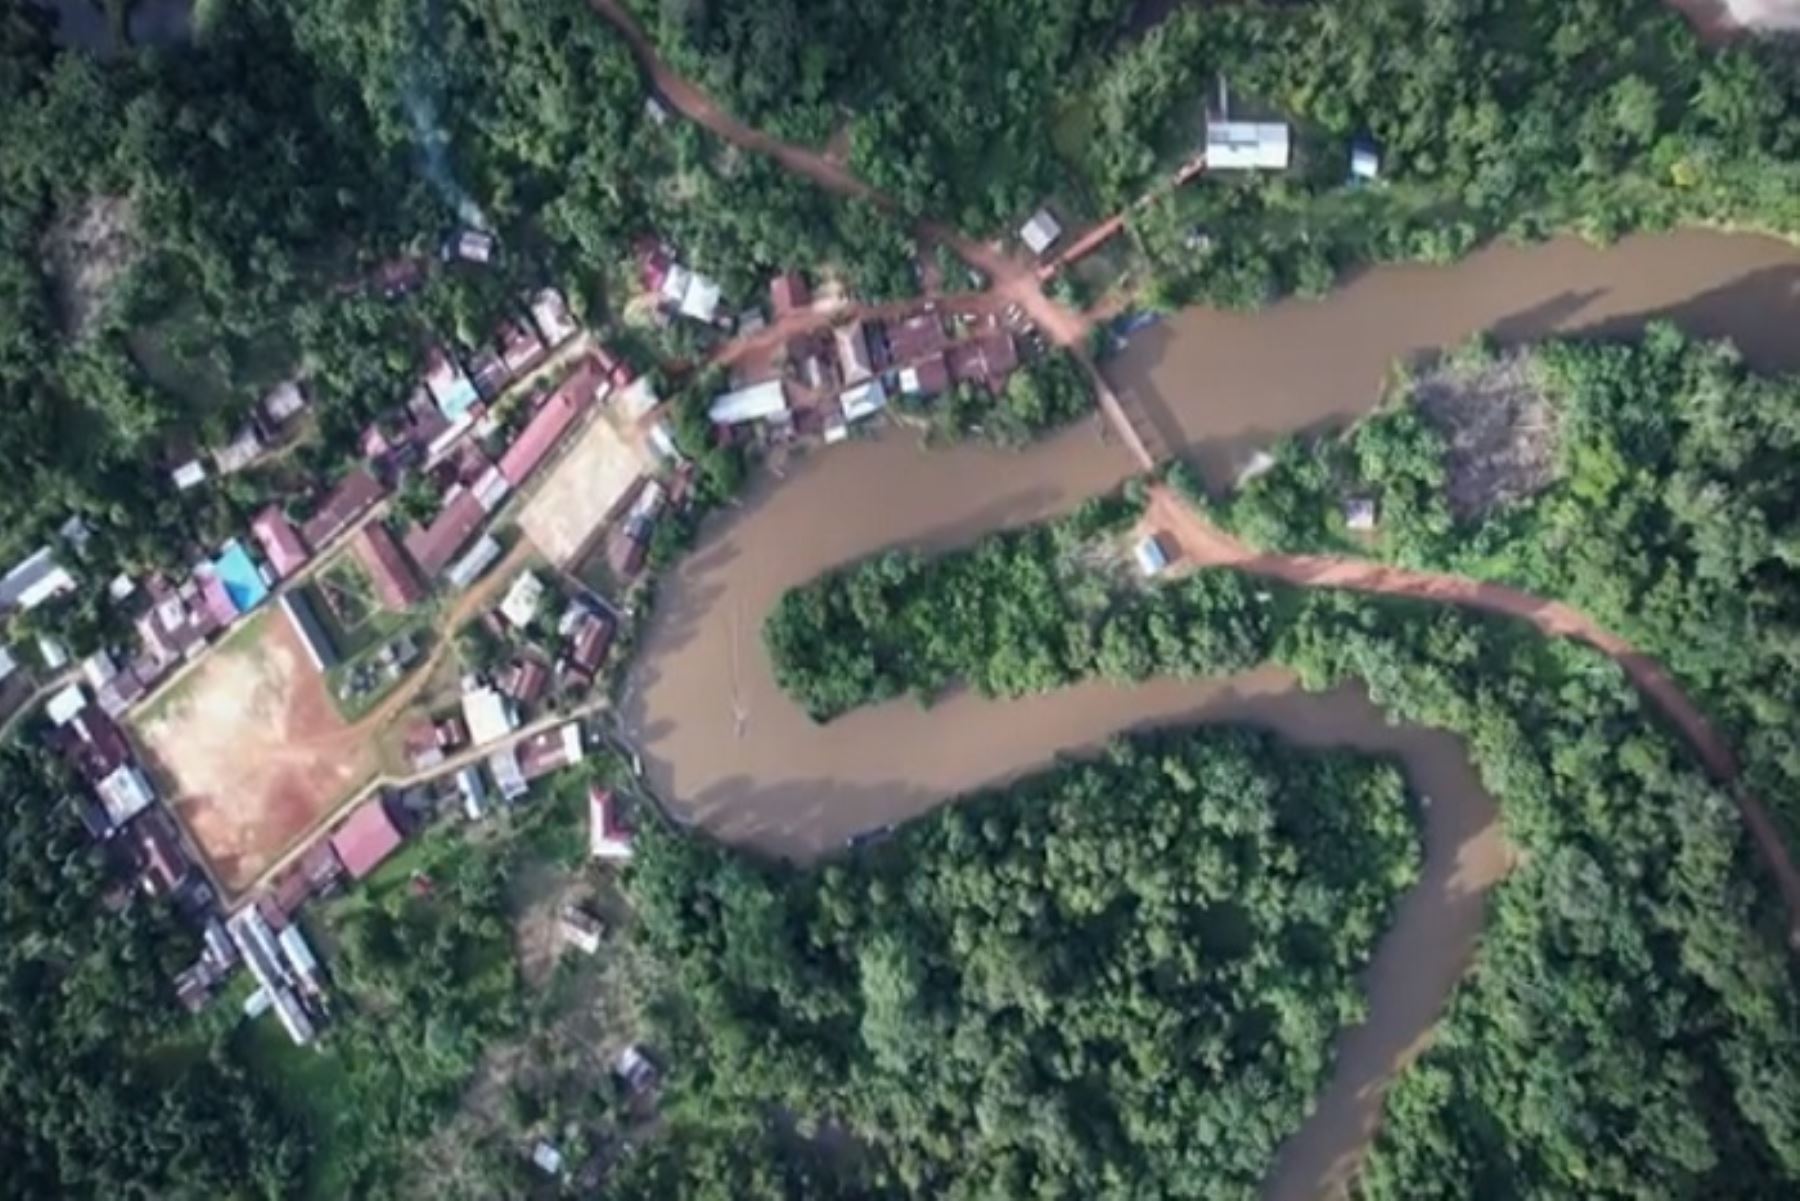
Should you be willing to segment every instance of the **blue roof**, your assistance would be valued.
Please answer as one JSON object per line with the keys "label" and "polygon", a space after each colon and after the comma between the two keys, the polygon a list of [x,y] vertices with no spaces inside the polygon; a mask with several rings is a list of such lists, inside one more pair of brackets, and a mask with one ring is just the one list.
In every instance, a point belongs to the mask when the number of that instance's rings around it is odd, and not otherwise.
{"label": "blue roof", "polygon": [[229,597],[239,612],[246,612],[261,603],[268,596],[268,590],[255,564],[241,542],[233,538],[214,562],[214,568]]}
{"label": "blue roof", "polygon": [[475,404],[479,397],[476,389],[466,376],[459,374],[447,394],[438,398],[439,407],[446,417],[453,421],[459,419]]}

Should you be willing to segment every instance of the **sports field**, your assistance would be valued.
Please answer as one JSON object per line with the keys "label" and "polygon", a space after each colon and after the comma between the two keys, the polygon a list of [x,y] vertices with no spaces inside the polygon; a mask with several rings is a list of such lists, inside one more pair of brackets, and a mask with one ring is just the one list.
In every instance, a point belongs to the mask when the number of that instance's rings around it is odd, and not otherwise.
{"label": "sports field", "polygon": [[373,773],[376,760],[367,720],[353,725],[341,719],[319,674],[312,669],[287,621],[274,611],[264,613],[219,647],[171,692],[133,720],[136,733],[172,797],[173,806],[226,890],[237,892]]}

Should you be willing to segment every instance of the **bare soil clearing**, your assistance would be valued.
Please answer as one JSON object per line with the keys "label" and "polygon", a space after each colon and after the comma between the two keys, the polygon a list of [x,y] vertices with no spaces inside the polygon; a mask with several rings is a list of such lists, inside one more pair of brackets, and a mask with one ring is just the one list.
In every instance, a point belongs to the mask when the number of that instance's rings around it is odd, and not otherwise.
{"label": "bare soil clearing", "polygon": [[1447,444],[1448,498],[1453,513],[1460,519],[1473,518],[1541,491],[1553,479],[1557,442],[1556,412],[1538,384],[1528,352],[1517,350],[1482,359],[1451,353],[1414,374],[1409,394],[1429,423],[1443,435]]}
{"label": "bare soil clearing", "polygon": [[607,411],[595,414],[528,501],[519,517],[520,526],[549,560],[561,567],[569,567],[593,541],[608,515],[638,477],[654,467],[642,446],[626,440],[611,423],[612,409],[608,405]]}
{"label": "bare soil clearing", "polygon": [[139,719],[139,734],[155,763],[175,785],[174,806],[227,890],[243,888],[278,854],[367,778],[374,769],[373,749],[359,729],[343,721],[329,697],[324,680],[307,662],[291,628],[271,610],[219,648],[149,714]]}
{"label": "bare soil clearing", "polygon": [[129,196],[94,196],[72,208],[63,209],[47,232],[44,243],[65,332],[78,339],[89,331],[104,310],[117,279],[134,264],[143,250],[137,239],[136,205]]}

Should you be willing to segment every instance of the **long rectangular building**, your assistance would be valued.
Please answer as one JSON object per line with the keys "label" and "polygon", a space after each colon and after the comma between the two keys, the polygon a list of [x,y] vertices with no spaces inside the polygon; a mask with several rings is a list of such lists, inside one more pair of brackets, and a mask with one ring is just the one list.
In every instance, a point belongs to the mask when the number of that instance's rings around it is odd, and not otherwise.
{"label": "long rectangular building", "polygon": [[291,589],[280,593],[279,602],[283,612],[315,669],[323,673],[338,663],[338,654],[330,636],[314,612],[310,603],[299,590]]}

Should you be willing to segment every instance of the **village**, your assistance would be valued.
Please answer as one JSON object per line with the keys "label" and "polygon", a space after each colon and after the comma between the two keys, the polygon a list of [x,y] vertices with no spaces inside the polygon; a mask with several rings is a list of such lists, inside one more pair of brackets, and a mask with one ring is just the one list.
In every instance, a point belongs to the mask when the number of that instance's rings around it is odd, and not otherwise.
{"label": "village", "polygon": [[[230,990],[248,1020],[270,1014],[296,1047],[314,1046],[331,1024],[331,970],[301,921],[308,905],[354,889],[429,828],[461,821],[471,830],[530,799],[541,783],[602,753],[631,756],[604,719],[660,520],[689,501],[694,477],[655,382],[583,326],[558,288],[539,288],[479,347],[428,346],[414,391],[360,434],[357,459],[328,487],[261,508],[241,534],[198,553],[188,574],[87,580],[82,571],[85,527],[78,517],[0,578],[0,612],[22,615],[95,586],[130,619],[133,642],[76,648],[48,635],[0,656],[0,694],[8,725],[29,720],[83,788],[73,803],[116,880],[106,903],[123,910],[134,892],[166,902],[198,934],[200,953],[168,981],[173,999],[197,1014]],[[899,401],[920,404],[962,385],[994,393],[1046,343],[1018,307],[983,303],[862,306],[835,288],[816,298],[799,271],[776,274],[763,304],[723,317],[720,287],[661,243],[638,250],[643,298],[661,321],[693,321],[722,336],[730,384],[704,404],[714,443],[778,451],[843,442]],[[203,489],[284,449],[313,407],[305,378],[271,388],[230,441],[205,451],[178,445],[167,474],[171,489]],[[589,857],[604,866],[629,860],[632,794],[596,784],[585,793]],[[600,944],[596,917],[574,904],[558,916],[564,945],[592,955]],[[446,257],[481,265],[497,251],[492,235],[466,229],[448,239]],[[621,1050],[617,1073],[636,1092],[654,1083],[655,1061],[635,1043]],[[1023,244],[1041,256],[1061,235],[1047,211],[1021,229]],[[416,284],[417,271],[402,262],[376,274],[373,285],[391,299]],[[560,1153],[545,1144],[532,1159],[554,1175]]]}
{"label": "village", "polygon": [[[0,615],[23,614],[97,586],[130,620],[133,642],[74,648],[47,634],[0,654],[0,715],[9,726],[41,707],[41,736],[84,788],[74,803],[116,879],[106,904],[123,910],[134,892],[167,902],[198,935],[199,955],[168,980],[173,999],[198,1015],[228,992],[249,1021],[270,1014],[293,1047],[318,1047],[333,1021],[330,958],[307,936],[307,908],[351,894],[435,830],[470,840],[578,780],[587,857],[601,877],[631,858],[632,809],[651,803],[636,751],[609,716],[648,599],[656,530],[694,502],[699,454],[734,447],[781,462],[895,425],[925,428],[933,411],[999,409],[1012,377],[1069,350],[1070,331],[1040,329],[1039,285],[1093,251],[1122,228],[1115,218],[1067,238],[1052,200],[1029,214],[988,265],[1026,274],[996,287],[963,246],[970,292],[915,263],[923,295],[907,302],[865,303],[836,279],[779,270],[760,301],[731,305],[719,284],[667,242],[645,237],[631,249],[636,293],[624,314],[698,337],[699,362],[634,363],[579,318],[559,287],[537,286],[476,345],[436,337],[419,349],[414,387],[359,433],[352,463],[256,511],[243,532],[197,552],[186,575],[83,577],[85,525],[78,516],[0,578]],[[184,440],[169,451],[168,487],[204,490],[292,447],[315,407],[303,372],[270,388],[228,440],[204,450]],[[1215,120],[1176,183],[1198,171],[1280,172],[1291,163],[1286,124]],[[599,953],[605,920],[576,900],[555,913],[558,944],[588,957]],[[442,242],[443,262],[481,271],[502,251],[495,234],[461,227]],[[361,284],[389,302],[418,289],[431,263],[402,257],[373,270]],[[633,1097],[654,1088],[660,1069],[647,1047],[620,1045],[610,1071]],[[1141,576],[1162,575],[1178,552],[1171,540],[1150,531],[1132,549]],[[1117,349],[1155,317],[1125,310],[1097,329]],[[1380,171],[1372,144],[1352,148],[1351,183],[1373,183]],[[563,1151],[539,1140],[528,1158],[547,1177],[564,1173]],[[430,891],[430,873],[407,863],[408,888]],[[595,764],[631,764],[628,786]],[[1134,423],[1115,409],[1106,414],[1131,442]]]}
{"label": "village", "polygon": [[[607,734],[600,718],[658,522],[689,500],[694,475],[654,381],[584,328],[557,287],[539,288],[479,346],[427,346],[414,391],[361,433],[358,460],[324,491],[262,508],[244,533],[200,555],[187,577],[81,579],[85,526],[78,516],[0,578],[0,613],[22,613],[95,585],[131,615],[136,644],[72,649],[44,635],[26,652],[0,648],[0,710],[11,724],[41,700],[46,739],[88,789],[80,810],[91,835],[143,893],[171,898],[205,935],[205,954],[170,983],[184,1005],[198,1011],[241,959],[259,980],[254,1007],[272,1007],[297,1044],[312,1040],[324,976],[294,922],[306,900],[364,877],[442,808],[479,823],[494,804],[517,804],[537,780],[581,761]],[[729,384],[704,406],[713,440],[770,450],[839,444],[895,404],[921,406],[959,386],[998,395],[1014,372],[1048,346],[1024,310],[985,291],[884,306],[861,305],[835,285],[815,296],[804,273],[788,269],[770,279],[766,302],[731,311],[718,284],[669,245],[648,238],[635,248],[641,306],[659,322],[692,322],[719,338],[709,361],[729,363]],[[230,440],[205,452],[180,447],[168,472],[172,489],[202,488],[279,451],[311,406],[304,378],[272,387]],[[1180,171],[1281,171],[1290,164],[1286,124],[1214,120],[1194,162]],[[1112,235],[1112,221],[1067,242],[1055,212],[1042,207],[1017,229],[1017,243],[1045,279]],[[595,855],[621,857],[619,799],[598,791],[592,799]],[[444,259],[480,267],[500,250],[493,234],[465,227],[445,239]],[[402,258],[373,273],[371,284],[391,300],[418,286],[424,265]],[[1364,139],[1351,150],[1351,182],[1378,178],[1378,152]],[[1168,547],[1151,537],[1135,549],[1144,575],[1166,568]],[[1121,343],[1147,320],[1127,312],[1109,327]]]}

